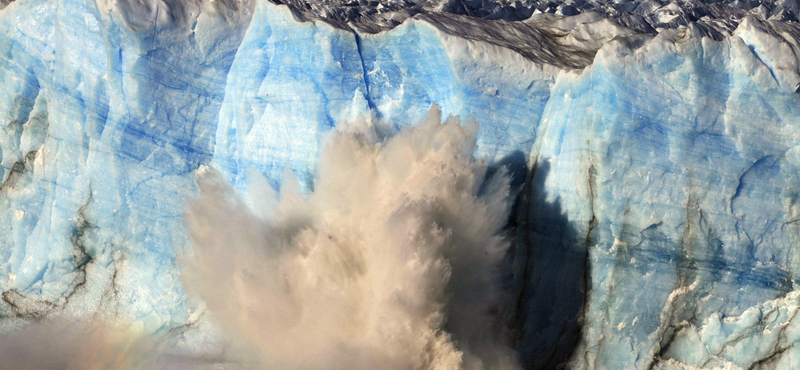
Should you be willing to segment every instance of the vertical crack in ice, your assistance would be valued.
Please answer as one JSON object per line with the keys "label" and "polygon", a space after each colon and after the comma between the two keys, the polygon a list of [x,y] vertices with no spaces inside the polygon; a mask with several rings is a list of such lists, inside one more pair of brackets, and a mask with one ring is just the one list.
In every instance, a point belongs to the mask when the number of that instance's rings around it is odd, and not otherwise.
{"label": "vertical crack in ice", "polygon": [[[113,271],[111,278],[108,285],[101,295],[98,309],[92,317],[96,318],[103,313],[109,312],[113,318],[119,316],[120,294],[119,280],[121,275],[122,254],[118,252],[112,255],[112,262],[111,267]],[[108,307],[113,305],[113,311]]]}
{"label": "vertical crack in ice", "polygon": [[378,112],[377,108],[371,96],[370,87],[370,78],[367,72],[363,52],[363,46],[361,37],[356,30],[351,30],[355,40],[357,53],[358,53],[365,90],[363,94],[369,108],[374,112]]}
{"label": "vertical crack in ice", "polygon": [[[593,248],[592,235],[598,225],[598,222],[595,211],[595,203],[597,199],[597,171],[594,163],[591,163],[587,173],[587,182],[590,199],[589,204],[591,217],[585,239],[584,243],[585,250],[583,283],[584,287],[583,298],[579,321],[581,328],[581,334],[576,337],[576,342],[571,351],[572,352],[579,347],[580,341],[584,340],[583,335],[583,326],[586,324],[592,290],[592,285],[590,251]],[[589,364],[588,354],[589,350],[583,353],[585,363]]]}
{"label": "vertical crack in ice", "polygon": [[76,281],[71,290],[64,297],[64,305],[68,304],[70,297],[86,285],[87,280],[86,271],[87,266],[93,262],[94,258],[86,246],[88,235],[95,227],[88,219],[86,213],[88,207],[92,201],[92,187],[90,182],[89,186],[88,197],[86,201],[77,211],[77,221],[70,237],[70,240],[73,247],[73,255],[75,266],[75,270],[77,273]]}
{"label": "vertical crack in ice", "polygon": [[685,208],[684,226],[678,250],[678,260],[675,266],[675,281],[672,293],[668,297],[660,316],[660,322],[651,360],[647,369],[652,370],[664,360],[665,355],[681,330],[691,325],[694,320],[690,319],[682,320],[681,315],[686,308],[682,305],[678,306],[684,299],[686,295],[696,288],[697,282],[689,283],[696,278],[695,273],[697,268],[695,264],[694,256],[690,255],[690,250],[693,244],[691,240],[694,221],[692,215],[692,209],[697,207],[692,190],[691,181],[690,182]]}

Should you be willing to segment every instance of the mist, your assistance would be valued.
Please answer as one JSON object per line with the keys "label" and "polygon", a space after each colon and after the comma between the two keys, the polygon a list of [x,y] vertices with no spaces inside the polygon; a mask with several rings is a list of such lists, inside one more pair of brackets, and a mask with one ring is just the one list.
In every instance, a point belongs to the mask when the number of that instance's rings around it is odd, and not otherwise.
{"label": "mist", "polygon": [[487,164],[474,158],[477,123],[463,124],[452,116],[443,121],[436,105],[418,125],[394,132],[368,116],[335,131],[323,149],[312,191],[305,195],[289,172],[279,191],[272,188],[267,180],[251,173],[245,194],[238,193],[215,169],[208,167],[198,173],[199,197],[188,205],[186,219],[194,249],[181,258],[183,282],[188,292],[206,303],[211,319],[263,369],[519,369],[516,353],[510,346],[503,322],[503,294],[498,267],[510,244],[502,231],[509,214],[512,196],[507,175],[501,172],[486,179]]}
{"label": "mist", "polygon": [[57,316],[45,320],[24,325],[15,330],[9,331],[0,335],[0,356],[3,360],[0,369],[29,369],[46,370],[69,369],[155,369],[152,352],[156,345],[124,325]]}

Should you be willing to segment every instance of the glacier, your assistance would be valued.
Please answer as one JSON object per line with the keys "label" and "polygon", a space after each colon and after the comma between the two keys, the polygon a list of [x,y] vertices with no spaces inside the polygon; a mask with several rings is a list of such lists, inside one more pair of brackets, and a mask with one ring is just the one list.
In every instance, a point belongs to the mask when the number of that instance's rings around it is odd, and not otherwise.
{"label": "glacier", "polygon": [[246,193],[255,181],[280,190],[296,176],[300,194],[312,194],[324,147],[346,123],[365,119],[388,124],[387,133],[413,127],[433,109],[479,123],[473,156],[488,163],[487,173],[506,172],[516,194],[504,232],[510,245],[499,266],[507,301],[501,305],[505,328],[523,369],[794,369],[800,367],[797,276],[800,266],[796,245],[800,238],[800,65],[800,33],[795,2],[552,2],[302,2],[167,0],[0,0],[0,122],[0,287],[0,329],[7,344],[25,324],[61,315],[124,322],[138,332],[165,342],[183,357],[224,357],[224,343],[206,304],[185,293],[181,258],[193,250],[185,217],[187,204],[200,195],[196,174],[211,166],[239,192]]}

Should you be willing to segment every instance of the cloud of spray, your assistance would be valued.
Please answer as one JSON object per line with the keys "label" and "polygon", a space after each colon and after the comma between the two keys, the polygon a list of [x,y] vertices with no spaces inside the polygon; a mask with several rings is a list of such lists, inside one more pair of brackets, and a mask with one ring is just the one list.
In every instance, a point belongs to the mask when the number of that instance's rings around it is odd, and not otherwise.
{"label": "cloud of spray", "polygon": [[0,358],[3,359],[0,368],[11,369],[61,370],[66,369],[84,370],[97,369],[137,369],[152,368],[149,357],[144,354],[152,349],[151,343],[135,335],[125,327],[84,320],[57,317],[26,325],[17,330],[0,335]]}
{"label": "cloud of spray", "polygon": [[16,329],[3,332],[0,336],[0,370],[143,370],[238,369],[250,368],[248,363],[232,361],[223,356],[188,352],[175,348],[175,342],[162,335],[144,332],[139,328],[121,322],[107,321],[103,318],[73,317],[63,314],[56,314],[38,321],[31,322],[19,321],[15,323]]}
{"label": "cloud of spray", "polygon": [[304,198],[292,177],[285,181],[278,196],[262,177],[248,186],[248,200],[242,198],[212,169],[198,175],[201,197],[188,206],[187,223],[195,247],[191,255],[183,257],[183,279],[188,291],[200,295],[228,335],[249,347],[267,369],[517,369],[516,353],[506,345],[497,313],[502,300],[497,267],[509,244],[501,234],[510,208],[508,175],[492,176],[485,184],[486,164],[473,159],[477,124],[463,126],[453,117],[443,123],[437,106],[418,124],[383,140],[369,120],[363,119],[334,134],[320,157],[319,171],[312,193]]}

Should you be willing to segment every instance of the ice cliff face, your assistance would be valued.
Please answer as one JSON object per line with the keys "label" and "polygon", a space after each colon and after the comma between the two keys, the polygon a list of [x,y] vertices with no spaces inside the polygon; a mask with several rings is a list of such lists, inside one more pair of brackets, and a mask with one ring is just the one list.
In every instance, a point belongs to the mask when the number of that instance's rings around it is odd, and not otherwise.
{"label": "ice cliff face", "polygon": [[[246,188],[249,174],[260,173],[278,187],[288,167],[309,191],[323,144],[336,126],[364,114],[402,127],[418,122],[434,103],[446,114],[474,117],[480,124],[475,155],[511,172],[513,185],[521,189],[507,227],[513,243],[502,267],[509,297],[504,314],[524,368],[623,369],[792,369],[800,366],[797,278],[799,272],[800,168],[799,26],[792,21],[793,2],[758,5],[639,2],[622,5],[589,2],[584,4],[497,3],[499,8],[530,9],[580,15],[527,14],[495,21],[460,15],[464,13],[493,18],[492,6],[464,1],[461,13],[450,3],[358,4],[374,11],[347,13],[345,3],[327,7],[292,2],[292,8],[263,1],[151,1],[17,0],[0,6],[0,128],[0,275],[2,324],[7,328],[61,312],[118,319],[202,353],[210,345],[203,311],[185,297],[176,258],[188,247],[184,204],[197,195],[194,172],[203,165],[217,166],[238,189]],[[700,8],[717,9],[701,17],[684,16]],[[684,20],[671,22],[664,13]]]}

